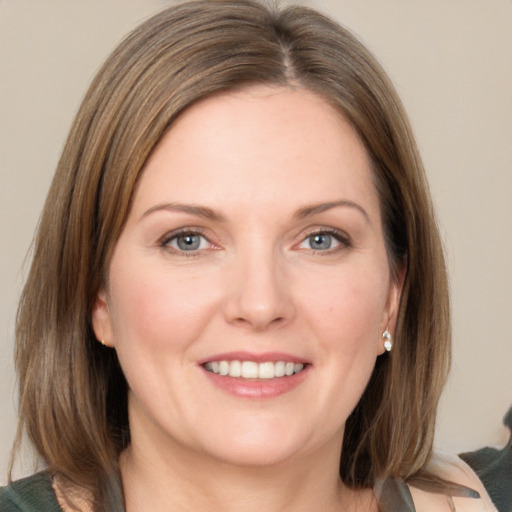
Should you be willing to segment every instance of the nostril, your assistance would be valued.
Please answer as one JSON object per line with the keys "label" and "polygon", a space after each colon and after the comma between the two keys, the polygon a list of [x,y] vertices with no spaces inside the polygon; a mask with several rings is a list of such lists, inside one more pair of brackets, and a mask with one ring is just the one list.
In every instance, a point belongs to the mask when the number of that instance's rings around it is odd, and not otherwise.
{"label": "nostril", "polygon": [[278,286],[275,279],[272,279],[263,272],[249,278],[234,281],[227,294],[224,306],[224,313],[227,322],[241,327],[245,326],[257,330],[262,330],[271,326],[275,327],[286,324],[293,317],[295,310],[293,298],[285,286]]}
{"label": "nostril", "polygon": [[231,322],[238,325],[242,326],[247,325],[245,326],[251,327],[256,330],[265,329],[271,326],[277,326],[282,324],[286,322],[286,318],[283,316],[268,319],[268,317],[266,318],[244,317],[240,316],[233,319]]}

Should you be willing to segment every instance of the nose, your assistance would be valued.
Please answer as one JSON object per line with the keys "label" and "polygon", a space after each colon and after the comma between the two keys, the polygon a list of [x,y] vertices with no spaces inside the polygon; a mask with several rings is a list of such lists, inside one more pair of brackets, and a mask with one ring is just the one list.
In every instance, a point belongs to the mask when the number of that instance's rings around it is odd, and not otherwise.
{"label": "nose", "polygon": [[225,305],[225,315],[228,322],[235,325],[249,328],[255,331],[262,331],[284,325],[291,321],[295,313],[295,306],[292,294],[292,285],[291,280],[286,271],[285,265],[278,256],[270,254],[253,254],[249,256],[240,258],[228,274],[227,278],[229,282],[227,286],[228,292]]}

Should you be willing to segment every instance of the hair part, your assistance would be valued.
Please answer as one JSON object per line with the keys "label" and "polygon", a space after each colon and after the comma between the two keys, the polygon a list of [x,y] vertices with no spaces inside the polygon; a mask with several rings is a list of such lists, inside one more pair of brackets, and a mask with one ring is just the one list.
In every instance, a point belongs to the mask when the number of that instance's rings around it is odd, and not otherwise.
{"label": "hair part", "polygon": [[174,6],[154,16],[130,34],[110,56],[93,81],[75,118],[47,198],[36,237],[32,266],[19,305],[16,332],[16,363],[19,376],[20,417],[18,431],[18,444],[24,430],[51,470],[94,493],[97,511],[105,498],[104,484],[117,470],[118,456],[130,441],[127,411],[127,386],[115,352],[98,344],[91,326],[91,309],[99,288],[107,283],[110,258],[129,211],[134,190],[148,156],[177,117],[193,103],[214,94],[258,84],[303,87],[323,97],[352,123],[368,151],[380,200],[388,257],[394,278],[406,268],[393,354],[379,357],[369,385],[346,425],[340,469],[341,478],[350,485],[368,486],[381,476],[409,477],[422,469],[431,455],[437,404],[448,370],[450,358],[450,329],[448,287],[442,248],[424,172],[405,112],[386,74],[374,58],[350,32],[310,8],[266,6],[253,0],[198,0]]}

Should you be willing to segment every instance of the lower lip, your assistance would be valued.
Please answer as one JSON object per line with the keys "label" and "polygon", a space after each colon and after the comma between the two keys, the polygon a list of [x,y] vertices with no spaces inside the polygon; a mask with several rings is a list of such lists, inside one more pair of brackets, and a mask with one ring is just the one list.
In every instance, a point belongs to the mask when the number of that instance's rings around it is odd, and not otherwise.
{"label": "lower lip", "polygon": [[277,378],[265,380],[249,380],[227,376],[222,376],[206,370],[201,367],[203,371],[209,379],[215,386],[232,395],[245,398],[262,399],[277,397],[291,391],[303,382],[310,370],[310,364],[300,372],[291,376]]}

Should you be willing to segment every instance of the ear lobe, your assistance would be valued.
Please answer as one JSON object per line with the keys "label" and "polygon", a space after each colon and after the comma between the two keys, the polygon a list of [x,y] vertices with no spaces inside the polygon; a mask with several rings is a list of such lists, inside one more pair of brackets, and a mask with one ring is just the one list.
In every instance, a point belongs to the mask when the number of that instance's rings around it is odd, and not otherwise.
{"label": "ear lobe", "polygon": [[406,266],[405,262],[399,267],[395,277],[391,281],[381,327],[380,340],[378,346],[378,355],[382,354],[385,350],[384,343],[386,339],[383,335],[387,330],[393,337],[396,330],[396,324],[406,273]]}
{"label": "ear lobe", "polygon": [[101,289],[98,293],[92,307],[92,324],[95,335],[98,341],[104,345],[109,347],[113,347],[113,335],[111,318],[107,300],[107,295],[104,289]]}

